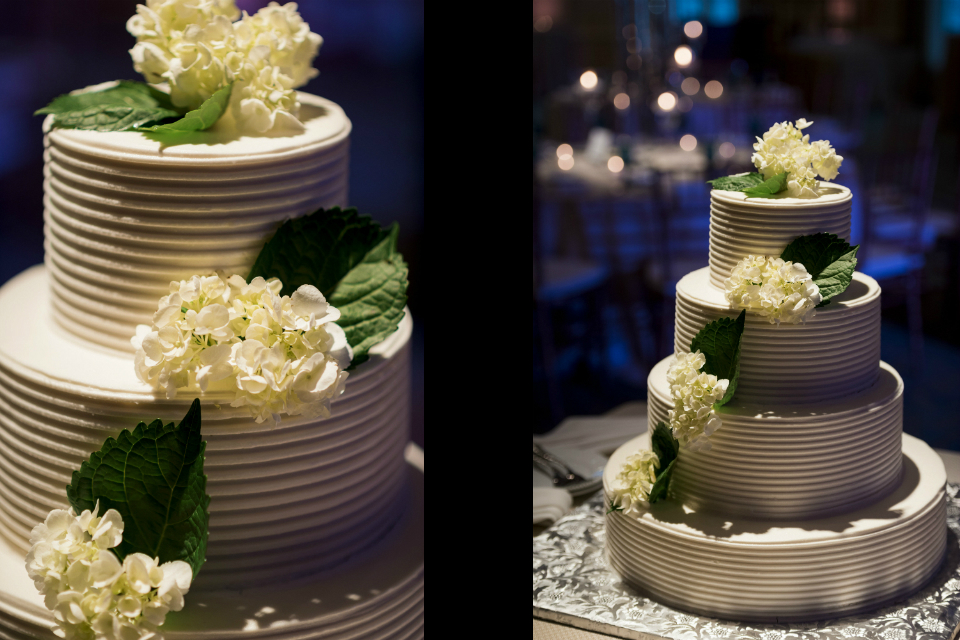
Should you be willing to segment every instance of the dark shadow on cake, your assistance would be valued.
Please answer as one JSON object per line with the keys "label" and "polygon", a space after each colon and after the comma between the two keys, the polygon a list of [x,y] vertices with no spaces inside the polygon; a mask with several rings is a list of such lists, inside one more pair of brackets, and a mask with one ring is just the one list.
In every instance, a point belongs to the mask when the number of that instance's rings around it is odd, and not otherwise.
{"label": "dark shadow on cake", "polygon": [[[673,499],[656,503],[650,506],[650,513],[661,523],[682,525],[714,538],[728,538],[741,534],[762,534],[772,529],[784,527],[786,523],[778,520],[760,520],[742,516],[736,516],[707,510],[687,512],[677,501]],[[894,491],[870,505],[856,509],[857,519],[892,520],[899,518],[902,514],[895,506],[913,493],[920,481],[920,472],[915,463],[907,456],[902,456],[901,481]],[[842,514],[813,520],[789,523],[789,527],[806,531],[821,531],[842,532],[850,528],[854,521]]]}

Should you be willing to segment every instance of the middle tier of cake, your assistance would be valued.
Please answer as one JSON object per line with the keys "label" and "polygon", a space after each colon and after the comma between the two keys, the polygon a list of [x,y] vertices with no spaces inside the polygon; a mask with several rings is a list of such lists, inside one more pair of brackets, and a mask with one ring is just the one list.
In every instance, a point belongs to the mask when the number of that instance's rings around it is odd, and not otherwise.
{"label": "middle tier of cake", "polygon": [[[690,508],[767,519],[805,519],[842,513],[873,503],[893,491],[900,481],[903,383],[895,369],[881,362],[877,379],[868,389],[840,400],[803,405],[787,405],[775,402],[749,403],[739,398],[739,391],[730,403],[716,410],[723,425],[710,436],[710,451],[683,451],[676,463],[671,484],[671,495]],[[674,406],[666,376],[673,356],[655,365],[648,378],[648,424],[669,423],[668,412]],[[783,377],[790,378],[789,369],[784,369]]]}
{"label": "middle tier of cake", "polygon": [[0,536],[25,553],[32,530],[51,510],[67,507],[66,487],[73,474],[106,439],[158,417],[165,422],[179,422],[196,396],[202,403],[202,438],[207,442],[204,466],[210,503],[209,539],[206,561],[196,587],[249,587],[288,581],[340,565],[385,537],[399,521],[409,502],[404,450],[409,439],[411,318],[407,312],[397,331],[371,349],[371,359],[349,375],[344,394],[333,402],[329,419],[284,415],[278,426],[269,421],[258,425],[245,408],[232,407],[233,392],[185,388],[170,400],[135,378],[133,356],[95,347],[63,331],[52,318],[47,268],[38,265],[0,287]]}
{"label": "middle tier of cake", "polygon": [[[847,397],[871,387],[877,380],[880,358],[880,287],[873,278],[857,272],[847,290],[834,298],[803,324],[771,324],[768,319],[748,310],[742,344],[739,379],[736,394],[737,401],[788,404],[818,403]],[[722,317],[737,317],[741,311],[732,308],[721,290],[711,284],[709,268],[704,268],[687,274],[677,285],[675,349],[678,354],[688,352],[694,337],[705,325]]]}

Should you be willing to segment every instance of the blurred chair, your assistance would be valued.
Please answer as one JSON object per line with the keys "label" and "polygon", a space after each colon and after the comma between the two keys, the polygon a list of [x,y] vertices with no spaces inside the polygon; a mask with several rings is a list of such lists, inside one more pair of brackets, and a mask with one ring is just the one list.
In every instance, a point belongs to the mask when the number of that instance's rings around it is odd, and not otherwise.
{"label": "blurred chair", "polygon": [[922,286],[921,274],[925,263],[924,253],[936,242],[936,228],[928,219],[935,180],[938,156],[934,146],[938,115],[933,107],[922,113],[915,148],[903,148],[903,138],[894,133],[892,143],[882,152],[865,153],[861,159],[864,201],[864,235],[859,257],[859,270],[876,279],[884,288],[884,300],[889,301],[890,297],[900,297],[906,301],[912,361],[918,371],[923,363],[923,340],[921,300]]}
{"label": "blurred chair", "polygon": [[[607,346],[604,312],[609,274],[606,268],[586,257],[587,245],[582,243],[580,249],[581,256],[559,257],[545,257],[541,251],[540,230],[541,193],[535,180],[533,204],[533,280],[534,332],[539,338],[539,348],[547,387],[551,418],[555,424],[566,415],[560,381],[561,352],[584,357],[590,362],[594,353],[598,359],[600,375],[605,375]],[[582,225],[579,219],[579,203],[576,194],[568,194],[561,201],[561,209],[564,213],[563,225],[574,225],[574,235],[583,240]],[[555,327],[555,319],[562,320],[562,326]]]}
{"label": "blurred chair", "polygon": [[659,332],[657,358],[673,353],[673,337],[676,293],[676,285],[683,276],[708,264],[709,249],[710,189],[701,175],[689,180],[678,181],[666,174],[661,181],[662,202],[659,210],[660,218],[658,227],[659,237],[650,239],[657,243],[657,259],[651,263],[646,279],[649,286],[659,292],[663,300]]}

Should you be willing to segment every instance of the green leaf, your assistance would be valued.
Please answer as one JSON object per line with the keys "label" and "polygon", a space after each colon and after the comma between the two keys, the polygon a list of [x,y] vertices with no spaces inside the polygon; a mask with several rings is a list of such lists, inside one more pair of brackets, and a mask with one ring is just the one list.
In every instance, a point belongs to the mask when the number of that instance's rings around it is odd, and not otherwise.
{"label": "green leaf", "polygon": [[707,181],[707,184],[711,185],[712,189],[732,191],[743,191],[752,187],[758,186],[764,182],[762,174],[754,172],[739,176],[727,176]]}
{"label": "green leaf", "polygon": [[36,111],[34,115],[54,114],[54,127],[104,131],[122,131],[181,115],[180,111],[170,102],[170,96],[142,82],[120,81],[115,87],[78,94],[67,94],[57,97],[47,106]]}
{"label": "green leaf", "polygon": [[651,504],[666,497],[673,466],[679,454],[679,441],[673,437],[672,431],[664,422],[660,422],[656,426],[651,436],[651,448],[658,457],[660,466],[655,482],[649,494],[649,500]]}
{"label": "green leaf", "polygon": [[714,375],[719,379],[728,379],[729,383],[726,394],[714,406],[722,406],[731,400],[735,392],[739,375],[739,362],[742,338],[745,322],[745,309],[736,319],[722,318],[708,324],[694,337],[690,347],[691,353],[700,350],[704,355],[706,361],[702,371]]}
{"label": "green leaf", "polygon": [[396,330],[403,317],[406,301],[408,267],[396,248],[399,226],[395,223],[390,229],[386,238],[368,252],[360,263],[348,272],[337,285],[329,298],[331,304],[340,310],[341,316],[337,323],[344,331],[355,354],[349,370],[367,360],[369,350]]}
{"label": "green leaf", "polygon": [[749,197],[754,197],[769,198],[786,189],[787,183],[787,177],[788,173],[784,172],[769,179],[756,186],[742,190]]}
{"label": "green leaf", "polygon": [[195,399],[184,418],[177,427],[156,420],[148,425],[141,421],[132,432],[124,429],[117,438],[108,438],[99,452],[95,452],[73,474],[71,484],[67,486],[67,498],[77,514],[86,509],[93,510],[98,500],[101,514],[113,508],[120,513],[124,523],[123,541],[114,550],[121,560],[131,553],[140,552],[160,559],[161,563],[180,559],[191,565],[195,577],[205,559],[209,518],[208,509],[210,498],[207,494],[203,465],[206,442],[201,440],[201,413],[199,399]]}
{"label": "green leaf", "polygon": [[339,323],[355,353],[350,370],[368,359],[368,350],[395,330],[403,315],[403,308],[406,302],[407,267],[396,247],[398,232],[397,224],[386,230],[368,216],[360,216],[355,208],[346,209],[334,208],[285,222],[261,250],[247,279],[277,277],[283,284],[282,295],[290,295],[303,284],[313,284],[341,313]]}
{"label": "green leaf", "polygon": [[356,208],[342,209],[335,207],[328,210],[320,209],[309,215],[284,222],[260,252],[247,279],[249,281],[258,276],[266,278],[278,277],[283,284],[282,295],[290,295],[303,284],[312,284],[328,297],[342,278],[365,258],[369,251],[387,236],[387,231],[369,216],[359,215]]}
{"label": "green leaf", "polygon": [[651,437],[651,448],[658,457],[662,469],[677,457],[679,452],[679,441],[673,437],[672,431],[668,425],[661,421],[656,426]]}
{"label": "green leaf", "polygon": [[857,264],[856,256],[860,245],[853,246],[834,234],[826,233],[819,233],[799,237],[789,244],[780,255],[781,259],[802,264],[810,274],[820,290],[822,300],[818,307],[822,307],[829,303],[830,299],[846,290],[852,280]]}
{"label": "green leaf", "polygon": [[676,459],[674,459],[664,468],[660,470],[652,487],[649,496],[649,503],[652,504],[667,497],[668,488],[673,469]]}
{"label": "green leaf", "polygon": [[624,511],[622,507],[616,505],[613,499],[610,499],[609,503],[608,508],[605,515],[613,512],[617,512]]}
{"label": "green leaf", "polygon": [[194,132],[210,128],[223,114],[228,106],[233,84],[230,83],[216,91],[211,97],[204,101],[198,109],[187,112],[181,119],[171,123],[139,128],[138,131],[162,134],[171,134],[175,135]]}

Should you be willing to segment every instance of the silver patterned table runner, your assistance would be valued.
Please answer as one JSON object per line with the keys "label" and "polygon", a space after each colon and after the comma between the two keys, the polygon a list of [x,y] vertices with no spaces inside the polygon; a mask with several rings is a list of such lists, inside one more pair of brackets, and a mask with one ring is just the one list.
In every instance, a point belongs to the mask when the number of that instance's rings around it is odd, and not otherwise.
{"label": "silver patterned table runner", "polygon": [[903,601],[871,613],[814,623],[768,624],[738,623],[699,616],[676,610],[644,597],[622,581],[604,560],[605,524],[602,490],[533,540],[533,616],[589,630],[627,638],[670,638],[676,640],[706,640],[715,638],[741,640],[946,640],[960,621],[960,485],[947,483],[948,552],[944,564],[938,573],[924,589]]}

